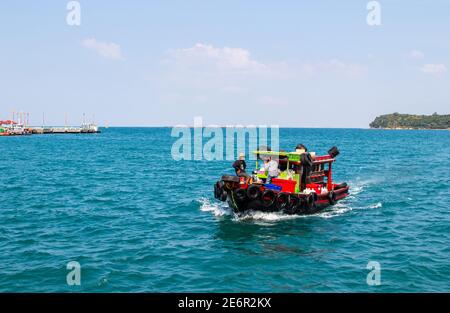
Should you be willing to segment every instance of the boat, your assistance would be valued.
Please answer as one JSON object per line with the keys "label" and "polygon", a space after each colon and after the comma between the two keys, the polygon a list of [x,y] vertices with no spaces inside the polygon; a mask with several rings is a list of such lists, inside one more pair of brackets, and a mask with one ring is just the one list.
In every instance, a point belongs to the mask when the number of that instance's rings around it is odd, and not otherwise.
{"label": "boat", "polygon": [[[225,202],[238,214],[250,210],[269,212],[282,212],[288,214],[304,215],[315,214],[345,198],[349,195],[349,186],[345,183],[335,183],[332,178],[332,166],[340,152],[337,147],[332,147],[326,155],[316,156],[314,152],[307,152],[307,149],[297,149],[293,152],[279,151],[281,152],[272,151],[268,148],[251,152],[256,155],[256,170],[246,178],[233,175],[224,175],[214,185],[214,197],[219,200]],[[271,179],[271,184],[266,183],[268,176],[264,168],[259,168],[260,162],[269,158],[278,160],[279,176]]]}
{"label": "boat", "polygon": [[26,135],[30,134],[23,124],[11,120],[7,120],[5,121],[0,121],[0,129],[1,127],[0,135],[3,136],[25,135]]}
{"label": "boat", "polygon": [[81,133],[100,133],[100,131],[97,125],[93,123],[83,123],[81,126]]}

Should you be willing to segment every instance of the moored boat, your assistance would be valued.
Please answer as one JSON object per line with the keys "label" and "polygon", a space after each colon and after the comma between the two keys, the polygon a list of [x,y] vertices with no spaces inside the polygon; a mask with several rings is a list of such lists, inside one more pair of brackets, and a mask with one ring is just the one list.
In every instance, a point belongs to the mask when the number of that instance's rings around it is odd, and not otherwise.
{"label": "moored boat", "polygon": [[[298,214],[303,215],[316,213],[331,205],[335,204],[349,195],[349,186],[345,183],[334,183],[332,177],[332,166],[339,151],[335,146],[322,156],[316,156],[314,152],[310,153],[303,149],[298,149],[294,152],[276,152],[269,149],[259,150],[253,152],[256,156],[256,170],[250,175],[241,176],[224,175],[214,185],[214,195],[216,199],[227,202],[234,212],[238,213],[250,210],[258,210],[268,212],[283,212],[289,214]],[[276,178],[269,178],[267,171],[263,168],[259,169],[259,162],[269,158],[277,159],[279,174]]]}
{"label": "moored boat", "polygon": [[7,136],[22,135],[26,135],[30,133],[28,131],[23,124],[11,120],[7,120],[5,121],[0,121],[0,136]]}

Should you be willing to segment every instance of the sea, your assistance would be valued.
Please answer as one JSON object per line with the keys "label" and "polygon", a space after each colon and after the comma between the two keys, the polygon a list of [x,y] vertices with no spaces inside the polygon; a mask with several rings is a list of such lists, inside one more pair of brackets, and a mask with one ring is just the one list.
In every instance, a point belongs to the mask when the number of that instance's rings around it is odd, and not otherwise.
{"label": "sea", "polygon": [[231,211],[227,204],[213,199],[213,184],[224,174],[233,174],[230,160],[174,160],[171,149],[175,141],[170,128],[106,128],[99,134],[41,135],[0,137],[0,292],[296,292],[450,292],[450,132],[435,130],[311,129],[280,128],[280,148],[291,150],[300,142],[319,155],[336,145],[341,152],[334,165],[334,180],[350,184],[350,196],[322,212],[307,217],[254,211],[238,216]]}

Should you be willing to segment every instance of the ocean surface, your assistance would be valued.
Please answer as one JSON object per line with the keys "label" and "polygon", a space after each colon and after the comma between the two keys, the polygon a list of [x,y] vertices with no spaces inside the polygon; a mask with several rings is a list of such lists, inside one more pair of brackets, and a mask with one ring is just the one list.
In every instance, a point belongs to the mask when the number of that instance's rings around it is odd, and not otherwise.
{"label": "ocean surface", "polygon": [[[171,137],[171,128],[108,128],[100,134],[86,135],[40,135],[0,138],[0,292],[253,292],[450,292],[450,131],[412,131],[345,129],[280,129],[281,148],[289,150],[300,142],[320,155],[336,144],[341,151],[334,168],[335,181],[350,183],[351,196],[329,209],[314,216],[296,217],[272,213],[252,212],[243,217],[235,216],[226,205],[213,199],[212,185],[223,173],[232,173],[231,161],[173,161],[170,150],[176,138]],[[81,266],[81,286],[69,286],[66,281],[69,261],[77,261]],[[368,263],[372,261],[380,264],[380,285],[367,284]]]}

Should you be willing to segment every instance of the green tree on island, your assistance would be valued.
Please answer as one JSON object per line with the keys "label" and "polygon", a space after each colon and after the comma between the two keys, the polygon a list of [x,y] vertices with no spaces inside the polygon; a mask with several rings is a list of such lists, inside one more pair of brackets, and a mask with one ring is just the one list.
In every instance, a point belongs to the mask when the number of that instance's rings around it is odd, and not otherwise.
{"label": "green tree on island", "polygon": [[383,115],[376,117],[374,121],[368,125],[372,128],[402,129],[450,129],[450,115],[440,115],[436,113],[429,115],[418,115],[402,114],[395,112],[397,113]]}

